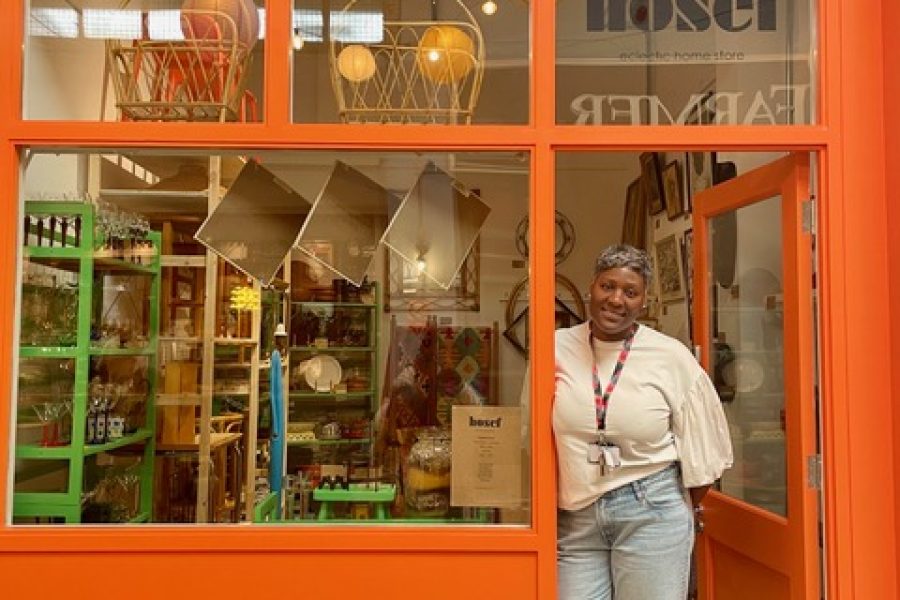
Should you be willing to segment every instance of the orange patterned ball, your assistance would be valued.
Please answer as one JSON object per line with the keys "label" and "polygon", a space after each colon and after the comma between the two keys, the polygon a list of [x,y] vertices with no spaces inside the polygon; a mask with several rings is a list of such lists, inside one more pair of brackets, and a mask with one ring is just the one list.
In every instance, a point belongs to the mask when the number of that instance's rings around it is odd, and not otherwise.
{"label": "orange patterned ball", "polygon": [[[181,7],[182,11],[189,11],[182,14],[181,24],[183,33],[187,39],[219,39],[230,40],[235,27],[238,40],[249,49],[255,45],[259,35],[259,16],[254,0],[185,0]],[[231,22],[235,23],[233,28]]]}

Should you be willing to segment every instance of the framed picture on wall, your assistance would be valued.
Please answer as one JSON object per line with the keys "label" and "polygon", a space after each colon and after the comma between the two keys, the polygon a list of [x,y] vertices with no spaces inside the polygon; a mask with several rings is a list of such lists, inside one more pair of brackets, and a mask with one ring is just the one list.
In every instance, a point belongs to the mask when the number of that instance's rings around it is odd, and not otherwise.
{"label": "framed picture on wall", "polygon": [[662,174],[666,211],[668,219],[672,220],[683,214],[684,210],[682,197],[683,189],[681,170],[681,166],[678,160],[672,160],[663,169]]}
{"label": "framed picture on wall", "polygon": [[688,334],[691,340],[693,340],[693,272],[693,229],[688,229],[683,232],[680,242],[680,246],[684,277],[685,294],[688,324]]}
{"label": "framed picture on wall", "polygon": [[637,178],[630,183],[627,189],[621,241],[636,248],[646,249],[646,212],[641,178]]}
{"label": "framed picture on wall", "polygon": [[664,196],[662,180],[658,154],[653,152],[645,152],[640,155],[641,177],[645,202],[650,215],[655,215],[665,210]]}
{"label": "framed picture on wall", "polygon": [[674,233],[657,241],[655,245],[656,265],[656,272],[658,280],[660,302],[665,303],[679,301],[685,297],[685,289],[682,259],[679,242]]}
{"label": "framed picture on wall", "polygon": [[685,156],[687,188],[687,210],[692,210],[694,196],[698,193],[710,187],[714,184],[713,176],[715,167],[715,153],[711,152],[695,151],[686,153]]}
{"label": "framed picture on wall", "polygon": [[[684,178],[685,190],[683,211],[688,212],[692,211],[693,198],[696,194],[714,185],[714,178],[716,159],[715,152],[699,151],[685,153],[684,168]],[[716,116],[714,108],[711,103],[714,93],[711,83],[702,97],[693,107],[686,120],[685,124],[695,126],[710,125],[715,123]]]}

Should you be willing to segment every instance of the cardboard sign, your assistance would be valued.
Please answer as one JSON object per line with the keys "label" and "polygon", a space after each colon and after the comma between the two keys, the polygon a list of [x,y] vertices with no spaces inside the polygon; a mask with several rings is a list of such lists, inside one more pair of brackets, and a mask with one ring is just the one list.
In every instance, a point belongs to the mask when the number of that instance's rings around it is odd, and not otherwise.
{"label": "cardboard sign", "polygon": [[452,455],[451,506],[490,507],[515,507],[520,505],[522,500],[522,462],[521,407],[473,406],[452,406]]}

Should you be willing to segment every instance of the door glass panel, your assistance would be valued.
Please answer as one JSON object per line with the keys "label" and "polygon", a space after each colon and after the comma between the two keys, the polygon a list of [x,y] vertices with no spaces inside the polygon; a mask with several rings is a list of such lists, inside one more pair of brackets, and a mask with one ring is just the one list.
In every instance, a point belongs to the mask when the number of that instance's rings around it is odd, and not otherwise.
{"label": "door glass panel", "polygon": [[785,391],[783,372],[784,357],[783,286],[781,223],[781,198],[777,196],[710,219],[710,271],[711,364],[714,382],[725,406],[734,448],[734,467],[726,472],[721,481],[722,492],[769,511],[786,516]]}
{"label": "door glass panel", "polygon": [[557,0],[556,121],[560,124],[596,125],[609,124],[634,125],[704,124],[743,125],[806,124],[815,122],[816,86],[815,70],[816,2],[809,0]]}

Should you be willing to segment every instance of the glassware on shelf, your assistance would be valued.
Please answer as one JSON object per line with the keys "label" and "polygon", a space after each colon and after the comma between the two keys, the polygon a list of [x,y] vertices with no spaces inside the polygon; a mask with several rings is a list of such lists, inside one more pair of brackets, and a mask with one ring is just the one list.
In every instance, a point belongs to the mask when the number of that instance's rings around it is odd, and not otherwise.
{"label": "glassware on shelf", "polygon": [[82,494],[82,522],[89,523],[117,523],[126,522],[138,516],[140,509],[140,477],[138,473],[140,466],[139,460],[134,463],[124,467],[116,466],[107,468],[93,487]]}
{"label": "glassware on shelf", "polygon": [[450,506],[451,468],[452,463],[451,444],[451,435],[449,429],[436,427],[428,427],[417,430],[417,440],[410,449],[406,462],[404,474],[404,492],[408,511],[412,511],[416,516],[443,517],[448,514]]}
{"label": "glassware on shelf", "polygon": [[41,436],[40,445],[46,447],[65,446],[70,442],[68,419],[71,410],[71,401],[63,402],[44,402],[33,405],[32,407],[38,419],[41,423]]}
{"label": "glassware on shelf", "polygon": [[23,278],[20,341],[25,346],[74,346],[77,341],[78,290],[76,284],[52,273],[46,269],[39,269],[36,265],[28,264]]}

